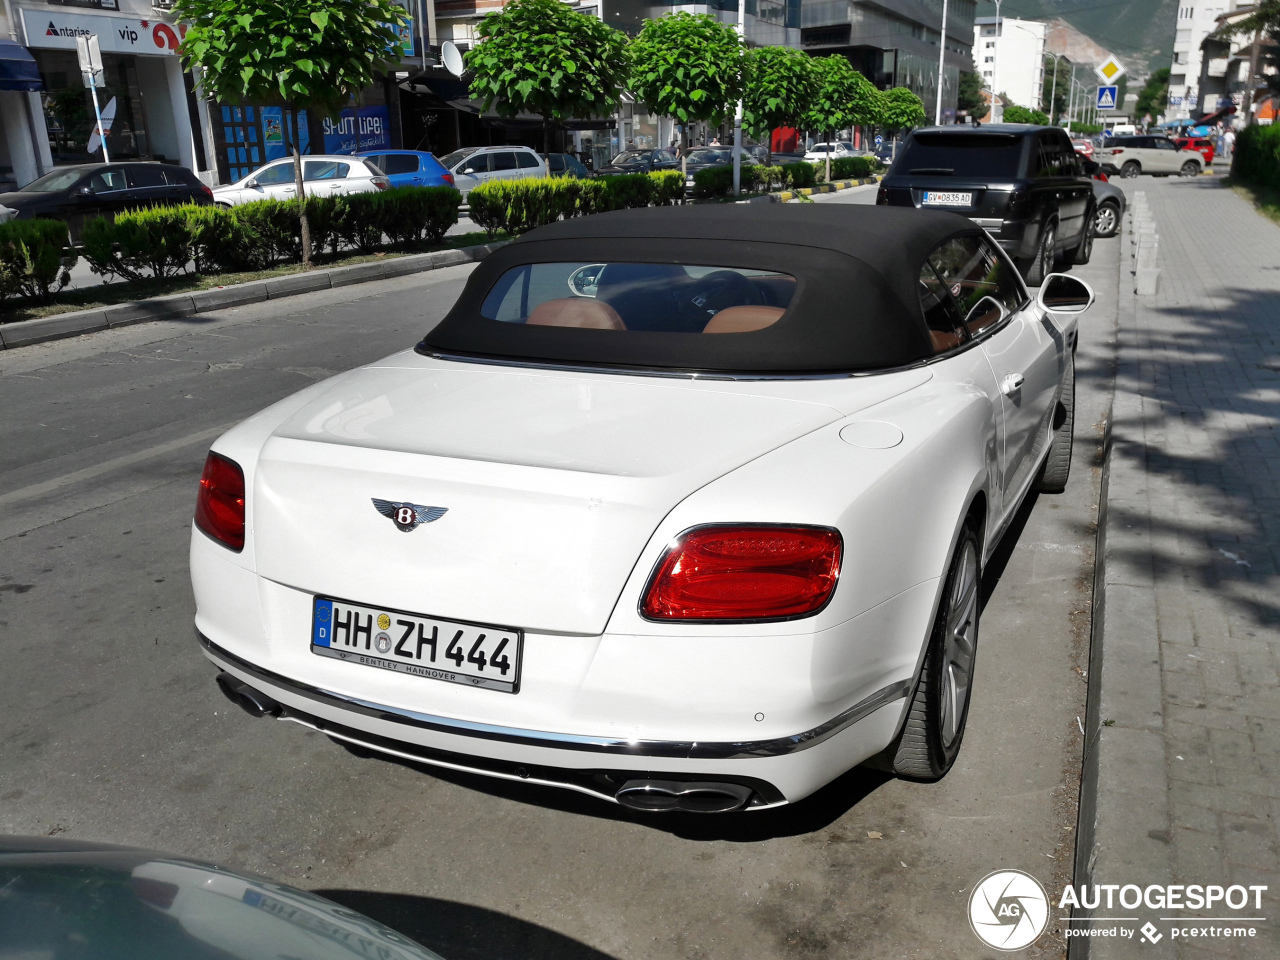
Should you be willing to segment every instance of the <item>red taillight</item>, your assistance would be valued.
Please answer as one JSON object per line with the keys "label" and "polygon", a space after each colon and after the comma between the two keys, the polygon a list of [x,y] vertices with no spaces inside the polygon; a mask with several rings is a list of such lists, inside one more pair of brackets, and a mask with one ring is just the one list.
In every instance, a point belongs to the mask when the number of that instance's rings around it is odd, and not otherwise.
{"label": "red taillight", "polygon": [[690,529],[668,548],[655,569],[641,605],[641,615],[650,620],[745,621],[790,619],[813,613],[826,604],[837,584],[842,553],[842,538],[837,530],[822,527],[758,525],[714,525]]}
{"label": "red taillight", "polygon": [[385,177],[380,177],[376,176],[371,179],[377,189],[382,190],[388,189],[390,185],[389,179]]}
{"label": "red taillight", "polygon": [[195,514],[195,522],[198,528],[211,537],[236,551],[243,550],[245,535],[245,489],[243,472],[237,463],[210,451],[201,477]]}
{"label": "red taillight", "polygon": [[455,185],[455,179],[452,173],[446,172],[442,174],[442,178],[448,185],[453,186]]}
{"label": "red taillight", "polygon": [[212,189],[208,186],[200,183],[200,189],[211,201],[214,195]]}
{"label": "red taillight", "polygon": [[877,205],[888,205],[888,187],[884,184],[882,182],[877,191],[876,202]]}
{"label": "red taillight", "polygon": [[1124,148],[1120,148],[1112,148],[1111,153],[1113,155],[1118,155],[1124,153]]}

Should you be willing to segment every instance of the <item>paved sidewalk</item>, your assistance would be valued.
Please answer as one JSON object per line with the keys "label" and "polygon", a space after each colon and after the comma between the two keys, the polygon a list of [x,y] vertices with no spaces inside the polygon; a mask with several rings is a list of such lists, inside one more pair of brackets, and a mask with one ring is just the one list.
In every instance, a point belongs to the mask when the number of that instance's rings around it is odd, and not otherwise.
{"label": "paved sidewalk", "polygon": [[[1094,916],[1134,916],[1153,921],[1159,941],[1091,938],[1074,942],[1072,955],[1111,956],[1280,958],[1280,577],[1280,230],[1214,179],[1160,180],[1145,177],[1125,189],[1146,192],[1160,238],[1160,287],[1156,296],[1133,297],[1127,259],[1123,269],[1102,599],[1101,696],[1089,715],[1098,764],[1096,836],[1090,870],[1076,883],[1268,885],[1259,909],[1238,910],[1097,909]],[[1266,917],[1232,925],[1256,928],[1256,936],[1182,939],[1172,932],[1195,917]]]}

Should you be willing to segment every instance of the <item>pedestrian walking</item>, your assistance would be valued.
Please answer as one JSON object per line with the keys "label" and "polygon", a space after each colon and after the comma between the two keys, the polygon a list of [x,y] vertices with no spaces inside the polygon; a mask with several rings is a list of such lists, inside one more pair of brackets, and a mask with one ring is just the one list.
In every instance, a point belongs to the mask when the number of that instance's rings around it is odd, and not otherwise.
{"label": "pedestrian walking", "polygon": [[1224,148],[1223,154],[1225,159],[1233,156],[1234,149],[1234,145],[1236,137],[1234,129],[1228,128],[1223,138]]}

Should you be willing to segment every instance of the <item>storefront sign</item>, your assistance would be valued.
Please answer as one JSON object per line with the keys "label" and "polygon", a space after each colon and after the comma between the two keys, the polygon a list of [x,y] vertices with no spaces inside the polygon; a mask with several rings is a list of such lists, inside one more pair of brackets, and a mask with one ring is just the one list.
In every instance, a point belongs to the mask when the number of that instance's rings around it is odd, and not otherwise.
{"label": "storefront sign", "polygon": [[118,0],[47,0],[48,3],[66,6],[80,7],[109,10],[119,10],[119,5]]}
{"label": "storefront sign", "polygon": [[28,47],[76,50],[76,36],[98,35],[103,53],[126,53],[153,55],[175,55],[182,36],[187,32],[184,24],[176,26],[160,21],[112,17],[90,14],[41,11],[22,8],[21,13]]}
{"label": "storefront sign", "polygon": [[322,124],[325,154],[351,154],[358,151],[390,148],[388,108],[384,105],[343,110],[339,118],[325,118]]}
{"label": "storefront sign", "polygon": [[261,107],[261,114],[265,159],[269,161],[283,157],[286,153],[284,138],[284,125],[283,111],[281,107]]}

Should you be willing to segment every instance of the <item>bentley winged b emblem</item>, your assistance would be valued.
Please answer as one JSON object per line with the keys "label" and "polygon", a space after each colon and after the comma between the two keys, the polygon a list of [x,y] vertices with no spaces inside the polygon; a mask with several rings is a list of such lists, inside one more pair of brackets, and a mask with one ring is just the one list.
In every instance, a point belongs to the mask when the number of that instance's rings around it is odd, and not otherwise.
{"label": "bentley winged b emblem", "polygon": [[391,520],[401,532],[410,532],[419,525],[437,520],[447,512],[448,508],[420,505],[408,502],[396,502],[372,497],[372,502],[377,511]]}

